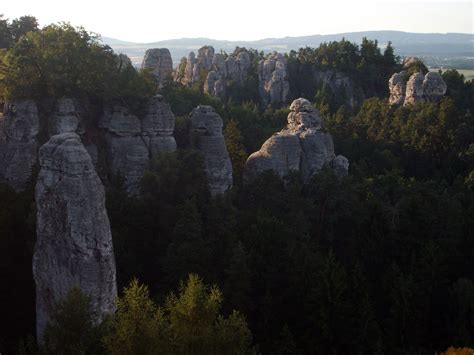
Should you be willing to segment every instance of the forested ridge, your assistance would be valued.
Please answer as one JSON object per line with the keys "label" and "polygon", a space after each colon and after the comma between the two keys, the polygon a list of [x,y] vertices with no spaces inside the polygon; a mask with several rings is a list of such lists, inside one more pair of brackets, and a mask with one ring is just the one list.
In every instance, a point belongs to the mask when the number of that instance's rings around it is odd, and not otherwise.
{"label": "forested ridge", "polygon": [[[344,40],[322,44],[317,48],[304,48],[287,54],[291,99],[302,96],[314,102],[324,118],[324,125],[334,138],[336,149],[350,160],[349,176],[339,179],[329,167],[307,181],[296,172],[282,179],[270,170],[253,179],[245,178],[245,160],[286,123],[287,107],[261,106],[253,81],[257,80],[256,64],[263,54],[252,50],[252,71],[243,86],[232,85],[227,100],[219,100],[202,92],[202,82],[188,88],[169,79],[163,87],[156,87],[149,72],[121,66],[121,58],[84,29],[61,24],[39,28],[33,16],[10,21],[0,17],[0,96],[7,100],[20,97],[81,97],[97,109],[113,98],[139,110],[141,101],[159,92],[167,99],[176,117],[175,137],[179,149],[156,158],[140,184],[140,194],[132,197],[125,192],[120,175],[106,185],[106,205],[113,237],[119,295],[117,312],[99,326],[92,324],[88,297],[75,288],[60,305],[47,331],[45,344],[39,348],[35,341],[35,294],[31,262],[35,236],[34,180],[24,192],[17,193],[5,184],[0,184],[0,353],[105,354],[244,354],[434,354],[453,346],[474,348],[474,85],[453,69],[441,74],[449,90],[440,101],[398,107],[388,105],[388,78],[401,69],[401,62],[390,45],[382,52],[375,40],[365,39],[360,46]],[[234,171],[234,187],[225,194],[211,198],[201,154],[191,147],[189,111],[201,104],[212,105],[224,120],[224,134]],[[365,98],[356,108],[345,104],[344,95],[316,83],[308,73],[314,69],[339,71],[352,79]]]}

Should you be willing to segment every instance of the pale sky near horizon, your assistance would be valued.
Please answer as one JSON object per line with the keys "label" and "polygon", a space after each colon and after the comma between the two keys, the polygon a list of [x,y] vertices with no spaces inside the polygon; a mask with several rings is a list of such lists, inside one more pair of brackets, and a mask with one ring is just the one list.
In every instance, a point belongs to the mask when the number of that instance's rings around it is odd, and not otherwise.
{"label": "pale sky near horizon", "polygon": [[473,1],[454,1],[364,0],[331,1],[301,0],[296,1],[282,0],[202,0],[156,1],[136,0],[132,1],[114,0],[83,0],[79,1],[57,0],[18,0],[9,2],[7,7],[0,7],[0,13],[11,19],[26,15],[36,16],[42,26],[55,22],[66,21],[76,26],[83,26],[88,30],[106,36],[128,41],[141,42],[149,42],[186,37],[204,37],[224,40],[255,40],[264,38],[321,34],[329,34],[370,30],[397,30],[411,32],[433,32],[442,33],[451,32],[474,33],[473,22],[474,15]]}

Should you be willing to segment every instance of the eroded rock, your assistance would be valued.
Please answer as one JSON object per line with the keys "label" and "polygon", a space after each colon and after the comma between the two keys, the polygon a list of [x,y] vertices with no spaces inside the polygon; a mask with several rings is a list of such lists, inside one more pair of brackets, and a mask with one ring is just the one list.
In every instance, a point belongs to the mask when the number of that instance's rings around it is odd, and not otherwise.
{"label": "eroded rock", "polygon": [[97,324],[102,321],[105,315],[114,312],[117,293],[115,264],[110,226],[105,206],[105,195],[103,186],[95,171],[92,161],[79,136],[74,133],[62,133],[52,137],[39,151],[39,162],[41,167],[36,186],[37,222],[37,237],[33,258],[33,273],[36,285],[36,312],[38,341],[42,344],[45,327],[50,319],[55,304],[66,297],[71,288],[78,287],[82,292],[90,297],[94,320]]}
{"label": "eroded rock", "polygon": [[195,108],[191,114],[191,128],[196,147],[203,155],[205,168],[208,179],[209,188],[212,195],[222,194],[232,187],[233,180],[232,173],[232,166],[225,142],[222,132],[223,124],[222,118],[216,113],[213,107],[203,105]]}
{"label": "eroded rock", "polygon": [[424,65],[418,58],[411,57],[404,60],[404,66],[405,69],[399,73],[394,73],[389,81],[389,89],[390,93],[389,100],[389,104],[394,105],[411,105],[422,102],[437,102],[446,94],[447,86],[440,74],[436,72],[429,72]]}
{"label": "eroded rock", "polygon": [[275,52],[268,55],[266,59],[260,61],[258,69],[259,81],[259,91],[262,102],[265,105],[270,104],[277,105],[281,105],[286,103],[289,90],[289,85],[287,73],[287,65],[285,57],[280,53]]}
{"label": "eroded rock", "polygon": [[40,129],[40,121],[37,106],[33,100],[27,99],[18,99],[5,103],[1,127],[3,138],[0,139],[0,180],[6,183],[17,191],[23,190],[32,176],[34,168],[37,162],[38,136]]}
{"label": "eroded rock", "polygon": [[162,86],[167,78],[172,76],[173,66],[172,60],[170,52],[167,48],[153,48],[146,51],[142,64],[142,69],[151,69],[152,73],[155,77],[158,84]]}
{"label": "eroded rock", "polygon": [[150,161],[160,153],[173,151],[177,148],[173,135],[175,118],[168,104],[160,94],[146,101],[144,112],[144,116],[140,118],[132,113],[125,107],[118,104],[107,105],[99,122],[99,127],[104,129],[105,133],[107,164],[109,172],[113,175],[119,175],[123,177],[126,190],[131,194],[137,194],[140,189],[140,182],[145,172],[149,167]]}
{"label": "eroded rock", "polygon": [[282,177],[286,176],[292,171],[300,171],[306,180],[318,172],[326,165],[331,166],[339,177],[347,175],[349,163],[344,156],[335,156],[333,141],[331,135],[322,130],[322,120],[318,112],[308,100],[299,98],[290,105],[290,112],[288,116],[288,123],[286,128],[270,137],[263,145],[260,150],[250,155],[246,163],[246,177],[251,178],[267,170],[272,170]]}

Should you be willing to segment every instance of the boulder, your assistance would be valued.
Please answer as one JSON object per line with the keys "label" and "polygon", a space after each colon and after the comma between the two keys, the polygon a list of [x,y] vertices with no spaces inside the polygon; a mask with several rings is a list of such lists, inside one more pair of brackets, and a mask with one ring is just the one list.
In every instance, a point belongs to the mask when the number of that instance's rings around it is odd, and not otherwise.
{"label": "boulder", "polygon": [[95,171],[91,158],[76,133],[62,133],[52,137],[39,151],[39,162],[41,167],[36,186],[37,222],[37,237],[33,258],[33,273],[36,286],[36,313],[38,342],[42,343],[45,328],[51,317],[55,304],[63,300],[71,289],[76,287],[90,297],[94,322],[99,324],[106,315],[114,312],[117,294],[115,262],[109,221],[105,207],[105,195],[103,186]]}
{"label": "boulder", "polygon": [[202,154],[204,159],[204,165],[208,180],[209,188],[212,195],[222,194],[232,187],[233,180],[232,173],[232,166],[225,142],[222,132],[223,124],[222,118],[216,113],[213,107],[209,106],[197,106],[191,113],[191,132],[195,146]]}
{"label": "boulder", "polygon": [[303,98],[299,98],[290,105],[290,112],[288,116],[288,123],[286,128],[270,137],[263,145],[260,150],[250,155],[246,163],[246,178],[252,178],[267,170],[272,170],[283,178],[292,171],[300,171],[305,180],[316,174],[326,165],[331,166],[339,177],[347,175],[349,163],[344,156],[335,156],[333,141],[331,135],[322,130],[322,120],[318,112],[309,101]]}

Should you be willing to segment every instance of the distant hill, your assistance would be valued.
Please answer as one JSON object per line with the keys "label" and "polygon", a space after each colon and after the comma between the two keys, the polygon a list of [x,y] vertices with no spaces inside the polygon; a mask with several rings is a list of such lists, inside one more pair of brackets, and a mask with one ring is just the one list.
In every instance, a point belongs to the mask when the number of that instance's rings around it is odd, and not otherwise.
{"label": "distant hill", "polygon": [[396,54],[402,56],[421,56],[430,67],[451,67],[469,69],[474,69],[474,35],[459,33],[414,33],[398,31],[366,31],[362,32],[353,32],[324,35],[316,35],[295,37],[269,38],[253,41],[235,41],[217,40],[206,38],[189,38],[173,39],[149,43],[140,43],[128,42],[103,36],[102,41],[112,47],[115,51],[127,54],[137,66],[140,62],[147,48],[155,48],[166,47],[171,51],[174,65],[177,65],[181,57],[186,56],[191,51],[195,51],[203,45],[211,45],[218,51],[223,50],[227,52],[233,51],[236,46],[258,49],[266,52],[275,51],[286,52],[308,46],[315,47],[324,42],[340,40],[344,38],[353,42],[360,43],[364,37],[377,40],[383,49],[390,40],[395,48]]}

